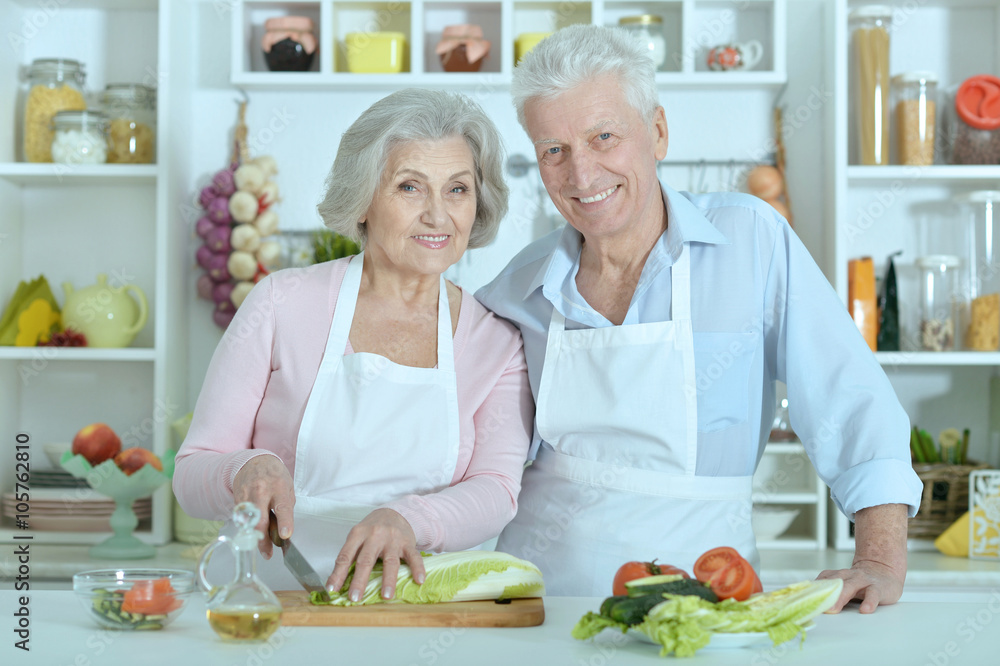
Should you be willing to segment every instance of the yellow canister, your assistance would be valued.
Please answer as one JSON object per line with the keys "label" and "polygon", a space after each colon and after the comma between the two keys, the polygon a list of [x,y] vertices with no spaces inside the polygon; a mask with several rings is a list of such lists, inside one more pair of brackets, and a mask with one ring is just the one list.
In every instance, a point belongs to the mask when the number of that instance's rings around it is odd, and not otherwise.
{"label": "yellow canister", "polygon": [[515,39],[515,65],[533,48],[544,39],[552,34],[552,32],[532,32],[530,33],[522,33]]}
{"label": "yellow canister", "polygon": [[404,70],[406,39],[404,33],[398,32],[356,32],[346,34],[345,39],[348,71],[355,73],[398,73]]}

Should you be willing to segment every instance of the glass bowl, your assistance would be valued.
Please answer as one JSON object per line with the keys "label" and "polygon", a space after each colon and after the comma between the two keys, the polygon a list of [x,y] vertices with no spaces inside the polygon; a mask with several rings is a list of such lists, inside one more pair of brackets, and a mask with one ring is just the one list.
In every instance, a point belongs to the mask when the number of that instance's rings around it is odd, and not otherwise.
{"label": "glass bowl", "polygon": [[88,614],[102,628],[126,630],[152,630],[164,628],[180,615],[194,588],[194,575],[192,571],[165,569],[128,568],[124,569],[107,569],[82,572],[73,576],[73,590]]}

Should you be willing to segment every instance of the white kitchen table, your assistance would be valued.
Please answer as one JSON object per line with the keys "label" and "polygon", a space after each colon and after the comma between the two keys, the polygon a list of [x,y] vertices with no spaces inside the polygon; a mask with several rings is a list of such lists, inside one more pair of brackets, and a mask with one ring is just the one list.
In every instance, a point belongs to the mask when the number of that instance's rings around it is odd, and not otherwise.
{"label": "white kitchen table", "polygon": [[[99,630],[71,591],[30,591],[30,653],[15,649],[14,618],[19,593],[7,589],[0,591],[0,665],[35,664],[50,666],[128,665],[167,664],[171,666],[262,666],[266,664],[327,665],[358,664],[405,666],[492,665],[517,666],[619,666],[660,664],[659,647],[607,631],[594,641],[574,641],[569,631],[584,612],[599,608],[600,598],[545,598],[546,620],[540,627],[513,629],[427,628],[281,627],[266,644],[223,644],[211,630],[205,618],[203,597],[196,592],[176,621],[162,631],[122,632]],[[702,651],[684,663],[764,665],[776,664],[845,665],[891,664],[897,666],[991,665],[1000,663],[1000,588],[985,603],[909,602],[881,608],[872,615],[860,616],[855,605],[839,615],[820,615],[800,650],[798,639],[781,646]]]}

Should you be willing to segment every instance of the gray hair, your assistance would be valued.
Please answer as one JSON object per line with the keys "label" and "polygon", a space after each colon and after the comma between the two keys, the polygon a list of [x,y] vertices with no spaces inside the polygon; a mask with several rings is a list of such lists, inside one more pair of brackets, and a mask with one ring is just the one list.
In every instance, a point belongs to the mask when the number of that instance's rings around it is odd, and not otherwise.
{"label": "gray hair", "polygon": [[374,199],[393,149],[405,143],[463,137],[472,151],[475,166],[476,214],[468,245],[470,249],[487,245],[495,238],[500,222],[507,212],[509,191],[503,177],[504,148],[499,132],[480,106],[464,95],[436,90],[409,88],[391,94],[375,103],[361,114],[342,136],[335,160],[326,182],[326,193],[317,210],[328,228],[364,246],[367,236],[365,214]]}
{"label": "gray hair", "polygon": [[526,132],[524,105],[530,99],[551,99],[588,81],[604,75],[613,75],[618,82],[627,101],[648,122],[652,122],[655,109],[660,106],[655,81],[655,66],[647,50],[632,35],[620,28],[586,24],[575,24],[559,30],[531,49],[514,69],[511,90],[518,121]]}

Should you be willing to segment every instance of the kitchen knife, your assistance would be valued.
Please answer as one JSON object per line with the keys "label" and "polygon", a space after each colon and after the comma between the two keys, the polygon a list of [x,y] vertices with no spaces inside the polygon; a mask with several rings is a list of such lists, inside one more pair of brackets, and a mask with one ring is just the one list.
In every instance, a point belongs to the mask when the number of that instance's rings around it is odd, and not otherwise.
{"label": "kitchen knife", "polygon": [[279,536],[276,515],[270,511],[268,532],[272,543],[282,550],[284,563],[286,567],[294,576],[304,589],[310,592],[319,592],[323,601],[329,602],[330,598],[320,577],[290,539],[283,539]]}

